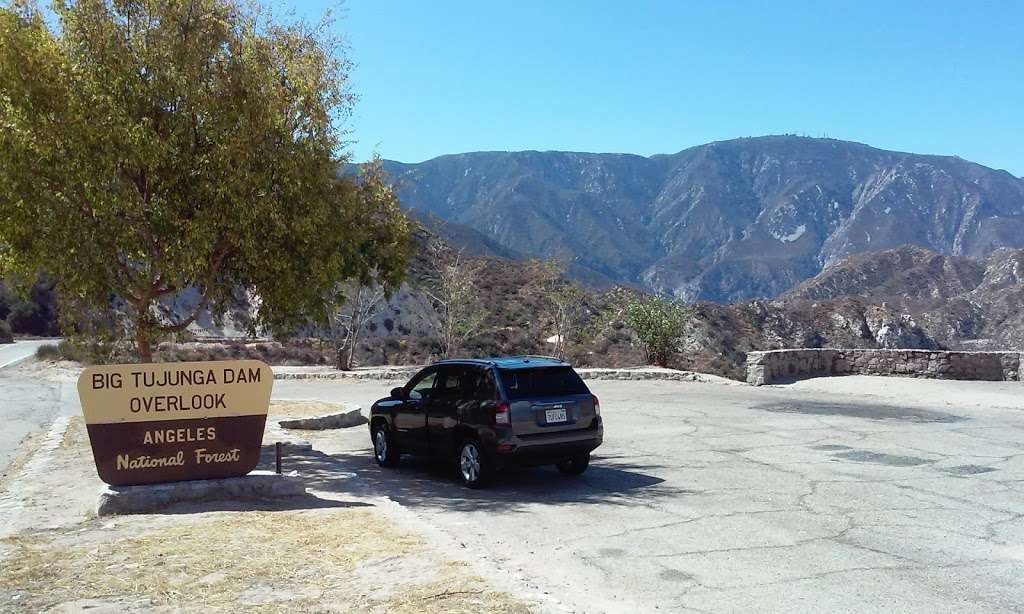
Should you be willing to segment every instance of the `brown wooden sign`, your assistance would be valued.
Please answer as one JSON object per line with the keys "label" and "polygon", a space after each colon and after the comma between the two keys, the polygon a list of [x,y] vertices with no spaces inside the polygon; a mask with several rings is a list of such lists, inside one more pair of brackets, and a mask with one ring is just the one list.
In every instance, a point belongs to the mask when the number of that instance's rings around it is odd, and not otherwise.
{"label": "brown wooden sign", "polygon": [[240,476],[251,472],[258,463],[273,381],[271,368],[259,360],[99,366],[87,368],[79,378],[78,388],[93,453],[100,479],[111,485],[131,485]]}

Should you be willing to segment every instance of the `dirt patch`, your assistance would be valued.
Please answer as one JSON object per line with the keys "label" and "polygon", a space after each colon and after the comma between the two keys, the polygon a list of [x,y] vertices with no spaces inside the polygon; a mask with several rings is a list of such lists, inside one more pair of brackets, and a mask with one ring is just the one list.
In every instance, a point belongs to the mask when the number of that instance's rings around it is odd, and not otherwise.
{"label": "dirt patch", "polygon": [[65,382],[76,381],[84,368],[80,363],[64,360],[42,360],[32,356],[14,367],[17,374],[55,382]]}
{"label": "dirt patch", "polygon": [[20,535],[0,540],[6,554],[0,579],[0,603],[36,611],[65,604],[100,601],[130,611],[166,605],[188,611],[312,611],[464,612],[529,612],[527,605],[494,590],[459,563],[439,560],[418,536],[396,530],[375,513],[354,509],[267,512],[221,512],[192,517],[139,516],[104,524],[94,520],[75,530]]}
{"label": "dirt patch", "polygon": [[352,410],[356,406],[348,406],[340,404],[327,402],[306,400],[271,400],[269,414],[273,417],[312,417],[342,413]]}
{"label": "dirt patch", "polygon": [[83,416],[73,416],[69,418],[67,429],[65,430],[64,437],[61,443],[61,448],[66,449],[77,449],[85,447],[89,445],[88,435]]}

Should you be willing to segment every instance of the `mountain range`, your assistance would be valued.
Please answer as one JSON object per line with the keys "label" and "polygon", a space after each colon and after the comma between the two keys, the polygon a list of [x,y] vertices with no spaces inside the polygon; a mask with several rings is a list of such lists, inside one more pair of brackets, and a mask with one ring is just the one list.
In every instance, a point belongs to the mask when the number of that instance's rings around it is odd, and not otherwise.
{"label": "mountain range", "polygon": [[777,297],[850,255],[915,244],[940,254],[981,260],[1003,247],[1024,247],[1024,179],[955,157],[892,152],[846,141],[789,136],[769,136],[717,142],[686,149],[676,154],[650,156],[556,152],[483,152],[448,155],[416,164],[386,161],[404,207],[447,241],[475,253],[507,257],[536,256],[564,261],[575,278],[594,287],[623,283],[688,299],[722,303]]}

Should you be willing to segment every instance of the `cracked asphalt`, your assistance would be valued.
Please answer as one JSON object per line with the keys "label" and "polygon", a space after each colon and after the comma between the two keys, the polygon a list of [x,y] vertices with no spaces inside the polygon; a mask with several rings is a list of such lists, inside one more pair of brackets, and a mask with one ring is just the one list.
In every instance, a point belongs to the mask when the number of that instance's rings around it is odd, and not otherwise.
{"label": "cracked asphalt", "polygon": [[[547,467],[505,474],[490,491],[467,491],[458,486],[446,465],[413,458],[394,471],[372,465],[365,428],[310,435],[323,458],[291,462],[325,489],[366,490],[390,497],[492,564],[572,610],[588,612],[1012,612],[1024,607],[1024,384],[847,377],[804,381],[788,386],[755,388],[701,383],[590,381],[591,389],[601,397],[607,437],[585,476],[566,479]],[[274,397],[353,401],[365,406],[388,391],[393,382],[275,382]]]}
{"label": "cracked asphalt", "polygon": [[[588,381],[601,400],[607,436],[585,476],[566,479],[549,467],[507,473],[488,491],[469,491],[458,485],[447,464],[408,458],[398,470],[383,470],[373,463],[366,429],[291,433],[314,443],[314,453],[285,458],[285,470],[297,469],[316,491],[390,498],[418,516],[425,526],[451,537],[487,570],[498,570],[502,582],[533,594],[547,593],[544,609],[597,612],[1024,612],[1024,384],[850,377],[807,380],[790,385],[756,388],[707,383],[651,381]],[[1,467],[17,440],[57,417],[79,413],[73,382],[52,382],[19,367],[0,370]],[[395,382],[285,380],[275,382],[274,398],[356,402],[364,407],[388,392]]]}

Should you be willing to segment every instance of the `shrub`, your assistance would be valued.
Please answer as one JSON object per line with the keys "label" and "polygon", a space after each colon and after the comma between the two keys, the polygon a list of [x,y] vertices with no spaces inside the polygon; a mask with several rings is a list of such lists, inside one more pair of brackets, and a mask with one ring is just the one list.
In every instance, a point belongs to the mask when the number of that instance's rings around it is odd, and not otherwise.
{"label": "shrub", "polygon": [[0,319],[0,343],[9,343],[13,342],[13,338],[11,332],[10,326],[4,321]]}
{"label": "shrub", "polygon": [[640,293],[620,287],[609,292],[607,300],[613,307],[602,319],[605,326],[619,322],[631,329],[642,346],[647,363],[663,367],[667,367],[676,354],[678,342],[687,329],[693,314],[690,307],[672,298]]}
{"label": "shrub", "polygon": [[50,360],[54,361],[63,360],[77,362],[85,365],[108,364],[116,364],[134,361],[129,348],[123,344],[104,342],[69,340],[64,340],[57,344],[48,344],[38,347],[36,357],[42,360]]}
{"label": "shrub", "polygon": [[221,342],[176,344],[172,343],[160,343],[154,357],[159,362],[180,362],[247,359],[261,360],[271,365],[295,366],[312,365],[328,364],[328,357],[324,350],[317,345],[309,342],[295,341],[284,343],[272,341],[249,342],[241,341],[227,341]]}
{"label": "shrub", "polygon": [[48,344],[37,347],[36,358],[42,360],[54,361],[61,360],[62,356],[57,344]]}

